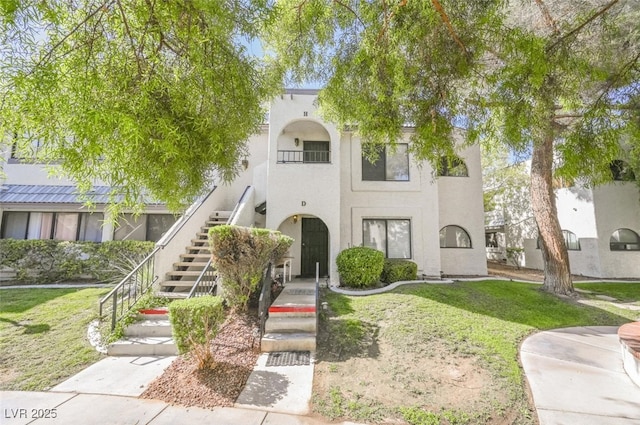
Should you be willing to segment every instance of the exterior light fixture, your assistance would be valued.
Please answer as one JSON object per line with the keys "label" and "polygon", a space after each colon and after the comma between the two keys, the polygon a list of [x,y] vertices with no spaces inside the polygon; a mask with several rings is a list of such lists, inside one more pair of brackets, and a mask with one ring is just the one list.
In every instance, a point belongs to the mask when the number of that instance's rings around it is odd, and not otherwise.
{"label": "exterior light fixture", "polygon": [[299,217],[296,213],[294,216],[293,214],[292,220],[293,218],[293,222],[294,224],[298,222]]}
{"label": "exterior light fixture", "polygon": [[245,170],[248,168],[249,162],[247,158],[244,158],[241,162],[242,165]]}

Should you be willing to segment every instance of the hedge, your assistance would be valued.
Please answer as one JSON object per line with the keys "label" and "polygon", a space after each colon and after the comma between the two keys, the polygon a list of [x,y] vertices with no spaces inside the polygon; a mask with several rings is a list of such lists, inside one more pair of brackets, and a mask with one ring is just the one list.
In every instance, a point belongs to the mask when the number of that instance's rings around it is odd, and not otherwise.
{"label": "hedge", "polygon": [[75,242],[48,240],[30,240],[0,239],[0,268],[15,270],[17,280],[21,282],[29,282],[42,284],[76,280],[93,280],[105,282],[113,282],[122,278],[141,260],[153,250],[155,242],[137,241],[109,241],[100,243],[79,241]]}
{"label": "hedge", "polygon": [[381,276],[381,281],[387,284],[399,281],[408,281],[417,279],[417,264],[411,261],[403,259],[385,259],[383,269]]}
{"label": "hedge", "polygon": [[384,254],[380,251],[367,247],[354,247],[343,250],[339,253],[336,259],[337,266],[340,277],[341,283],[349,287],[370,287],[379,282],[384,263]]}
{"label": "hedge", "polygon": [[212,342],[225,318],[222,298],[218,296],[210,296],[205,296],[173,301],[169,306],[169,316],[174,340],[180,354],[191,353],[195,356],[200,368],[211,367],[213,363]]}

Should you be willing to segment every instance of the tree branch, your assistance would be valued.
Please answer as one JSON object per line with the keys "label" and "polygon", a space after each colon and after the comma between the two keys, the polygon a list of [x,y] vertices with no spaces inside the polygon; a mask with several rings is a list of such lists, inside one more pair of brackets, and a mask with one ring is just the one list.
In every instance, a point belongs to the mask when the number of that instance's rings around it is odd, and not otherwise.
{"label": "tree branch", "polygon": [[559,29],[549,10],[547,6],[544,2],[544,0],[534,0],[540,9],[543,16],[547,25],[551,29],[553,34],[559,34]]}
{"label": "tree branch", "polygon": [[575,28],[570,31],[562,36],[549,46],[546,48],[547,52],[552,50],[561,43],[565,40],[583,29],[587,25],[599,17],[604,14],[620,0],[612,0],[593,15],[586,20]]}
{"label": "tree branch", "polygon": [[133,37],[130,30],[127,17],[123,8],[120,0],[115,0],[120,13],[126,34],[129,40],[134,56],[138,70],[138,71],[141,76],[143,72],[138,50],[136,47]]}
{"label": "tree branch", "polygon": [[432,4],[441,17],[454,41],[458,44],[465,54],[468,54],[467,50],[465,46],[460,39],[456,33],[452,25],[448,16],[439,0],[431,0]]}
{"label": "tree branch", "polygon": [[37,62],[33,68],[34,70],[40,67],[50,60],[52,56],[54,51],[58,48],[70,37],[74,34],[84,25],[92,18],[101,11],[108,7],[113,0],[106,0],[105,2],[98,6],[95,10],[90,13],[80,22],[68,33],[60,40],[48,50],[46,54]]}

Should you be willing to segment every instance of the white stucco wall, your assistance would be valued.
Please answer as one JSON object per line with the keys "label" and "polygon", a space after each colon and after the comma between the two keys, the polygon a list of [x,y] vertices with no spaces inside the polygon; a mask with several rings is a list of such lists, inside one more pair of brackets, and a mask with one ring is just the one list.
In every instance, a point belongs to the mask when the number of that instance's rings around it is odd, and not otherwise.
{"label": "white stucco wall", "polygon": [[609,247],[610,238],[613,232],[620,228],[628,228],[640,235],[640,191],[634,182],[614,182],[594,189],[593,194],[598,227],[599,251],[603,275],[607,277],[627,277],[640,278],[640,251],[611,251]]}
{"label": "white stucco wall", "polygon": [[438,231],[447,225],[455,225],[465,229],[471,238],[472,248],[440,248],[441,269],[444,274],[457,275],[487,275],[484,224],[484,216],[482,190],[482,179],[480,155],[480,149],[478,145],[473,145],[462,150],[457,154],[466,164],[468,171],[468,177],[457,177],[441,176],[437,178],[439,207],[439,224]]}
{"label": "white stucco wall", "polygon": [[[268,172],[267,177],[267,207],[266,228],[279,229],[294,238],[298,233],[287,226],[287,220],[294,215],[320,218],[327,227],[329,234],[329,273],[332,283],[337,283],[337,271],[335,259],[339,251],[340,231],[340,190],[340,136],[335,126],[322,122],[316,112],[316,94],[287,94],[275,99],[272,103],[270,111]],[[331,154],[329,163],[277,163],[277,150],[303,150],[303,141],[329,141]],[[291,249],[293,274],[300,271],[300,249],[298,236],[294,245]],[[295,147],[294,138],[300,139],[299,146]],[[296,225],[301,226],[301,219]]]}

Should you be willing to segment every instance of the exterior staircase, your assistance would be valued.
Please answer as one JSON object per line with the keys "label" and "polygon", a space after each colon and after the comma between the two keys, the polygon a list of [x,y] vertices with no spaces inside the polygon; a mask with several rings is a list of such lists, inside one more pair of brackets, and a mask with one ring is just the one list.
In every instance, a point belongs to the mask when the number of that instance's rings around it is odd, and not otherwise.
{"label": "exterior staircase", "polygon": [[172,271],[168,272],[165,276],[165,280],[159,283],[159,288],[156,292],[157,296],[169,298],[186,298],[198,277],[199,277],[207,263],[211,255],[208,243],[208,232],[210,228],[227,223],[231,213],[230,211],[215,211],[209,218],[201,229],[191,241],[190,245],[186,247],[186,252],[180,255],[180,261],[174,263]]}
{"label": "exterior staircase", "polygon": [[316,351],[317,321],[317,287],[314,280],[298,280],[286,284],[282,291],[269,308],[269,313],[265,325],[265,333],[261,340],[261,348],[263,352],[304,351]]}
{"label": "exterior staircase", "polygon": [[107,354],[111,356],[173,356],[178,354],[177,348],[173,340],[171,326],[168,317],[168,312],[167,308],[155,308],[157,309],[143,310],[138,314],[138,321],[125,328],[124,332],[125,338],[110,344],[107,348]]}

